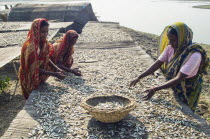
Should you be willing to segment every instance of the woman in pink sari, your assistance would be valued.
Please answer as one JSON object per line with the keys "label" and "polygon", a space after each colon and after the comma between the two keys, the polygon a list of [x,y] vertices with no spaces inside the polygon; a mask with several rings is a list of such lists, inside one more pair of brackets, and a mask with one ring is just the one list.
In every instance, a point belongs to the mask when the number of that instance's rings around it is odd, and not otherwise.
{"label": "woman in pink sari", "polygon": [[73,58],[72,56],[74,52],[74,46],[78,38],[78,34],[77,32],[73,30],[69,30],[62,39],[59,40],[55,43],[53,45],[54,52],[51,54],[51,58],[54,63],[61,69],[67,72],[70,72],[76,75],[77,76],[81,76],[81,72],[79,70],[75,69],[71,69],[71,68],[73,64]]}
{"label": "woman in pink sari", "polygon": [[[50,52],[53,52],[53,48],[51,44],[47,41],[47,37],[49,28],[49,24],[46,19],[45,19],[39,18],[41,19],[35,19],[32,24],[30,30],[29,30],[27,38],[22,47],[20,60],[19,77],[20,83],[24,97],[27,99],[32,91],[33,90],[35,89],[50,76],[52,76],[56,77],[60,79],[64,79],[65,77],[64,72],[55,65],[49,58]],[[53,68],[57,70],[57,72],[50,72],[51,68]]]}

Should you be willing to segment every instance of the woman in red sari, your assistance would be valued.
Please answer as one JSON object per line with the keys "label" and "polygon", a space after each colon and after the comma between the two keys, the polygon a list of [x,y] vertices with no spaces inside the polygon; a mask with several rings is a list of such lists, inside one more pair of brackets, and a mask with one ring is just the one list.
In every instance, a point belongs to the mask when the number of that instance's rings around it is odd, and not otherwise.
{"label": "woman in red sari", "polygon": [[[39,18],[41,19],[36,19],[34,20],[28,33],[27,39],[24,43],[22,47],[21,53],[20,64],[19,73],[19,77],[20,83],[24,97],[27,99],[32,91],[33,90],[35,89],[50,76],[52,76],[56,77],[60,79],[64,79],[65,77],[64,72],[57,67],[53,63],[49,58],[50,51],[51,52],[53,52],[53,48],[51,44],[47,41],[47,37],[49,28],[49,25],[46,19],[43,19]],[[57,69],[57,72],[50,72],[51,67],[52,68]]]}
{"label": "woman in red sari", "polygon": [[75,69],[71,69],[72,63],[73,65],[73,58],[72,56],[74,52],[74,46],[78,38],[78,34],[77,32],[73,30],[69,30],[62,39],[59,40],[55,43],[53,45],[54,52],[52,53],[51,54],[51,58],[56,65],[61,69],[67,72],[70,72],[76,75],[77,76],[81,76],[81,72],[79,70]]}

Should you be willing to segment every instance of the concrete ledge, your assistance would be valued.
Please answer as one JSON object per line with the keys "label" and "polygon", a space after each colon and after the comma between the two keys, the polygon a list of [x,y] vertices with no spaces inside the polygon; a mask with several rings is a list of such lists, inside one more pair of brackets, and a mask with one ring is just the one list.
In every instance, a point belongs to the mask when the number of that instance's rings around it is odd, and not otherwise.
{"label": "concrete ledge", "polygon": [[175,98],[179,105],[181,105],[182,109],[182,111],[183,113],[192,117],[196,123],[200,123],[199,124],[197,128],[202,130],[205,134],[206,135],[210,137],[210,123],[208,123],[205,119],[201,118],[198,114],[194,113],[193,112],[188,106],[181,101],[177,94],[178,93],[173,92],[173,94]]}

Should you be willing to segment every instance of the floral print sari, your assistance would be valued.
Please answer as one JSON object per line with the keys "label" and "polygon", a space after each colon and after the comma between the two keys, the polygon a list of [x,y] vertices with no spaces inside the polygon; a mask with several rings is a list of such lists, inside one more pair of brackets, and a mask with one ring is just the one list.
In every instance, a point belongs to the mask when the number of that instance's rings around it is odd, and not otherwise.
{"label": "floral print sari", "polygon": [[54,49],[53,47],[54,52],[52,53],[51,54],[51,58],[54,63],[57,64],[58,61],[61,61],[63,66],[70,68],[72,66],[73,62],[73,58],[72,56],[74,52],[74,45],[73,38],[78,38],[78,34],[77,32],[73,30],[69,30],[62,39],[58,40],[55,44],[57,45],[53,45]]}
{"label": "floral print sari", "polygon": [[26,98],[27,100],[31,92],[39,86],[41,82],[44,82],[47,78],[49,76],[44,75],[40,76],[39,73],[39,69],[49,70],[50,69],[49,64],[49,52],[52,52],[52,47],[50,43],[46,40],[45,39],[43,43],[43,47],[40,51],[39,49],[40,41],[40,26],[42,22],[43,21],[47,19],[43,19],[39,18],[41,19],[35,19],[32,24],[27,36],[27,39],[24,43],[22,47],[20,60],[19,77],[20,83],[25,100]]}

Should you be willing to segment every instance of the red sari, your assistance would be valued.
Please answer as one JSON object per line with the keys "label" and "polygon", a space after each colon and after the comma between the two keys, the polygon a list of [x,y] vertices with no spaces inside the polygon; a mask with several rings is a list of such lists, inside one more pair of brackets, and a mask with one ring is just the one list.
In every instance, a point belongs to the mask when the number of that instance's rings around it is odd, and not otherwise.
{"label": "red sari", "polygon": [[77,32],[73,30],[69,30],[61,40],[59,40],[54,44],[53,45],[53,49],[54,51],[55,52],[51,53],[51,57],[52,61],[56,64],[59,62],[57,61],[61,61],[63,66],[70,68],[72,66],[73,62],[73,58],[72,56],[74,52],[74,45],[75,43],[73,42],[73,38],[78,38],[78,34]]}
{"label": "red sari", "polygon": [[49,70],[50,69],[49,64],[49,52],[53,51],[52,50],[52,47],[50,43],[46,40],[43,42],[43,47],[40,51],[39,49],[40,39],[40,28],[41,22],[45,20],[46,22],[46,19],[35,19],[32,24],[31,27],[31,28],[28,33],[27,39],[24,43],[22,47],[20,60],[19,77],[20,83],[25,100],[26,98],[27,100],[31,92],[39,86],[41,82],[44,82],[49,76],[44,75],[40,76],[39,73],[39,69]]}

